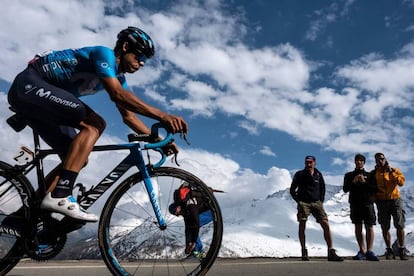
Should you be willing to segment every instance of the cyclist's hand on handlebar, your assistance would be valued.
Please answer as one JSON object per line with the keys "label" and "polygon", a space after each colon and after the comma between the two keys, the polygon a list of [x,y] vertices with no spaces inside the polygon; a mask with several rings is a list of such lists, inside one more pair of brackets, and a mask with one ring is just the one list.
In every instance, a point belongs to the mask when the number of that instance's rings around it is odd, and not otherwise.
{"label": "cyclist's hand on handlebar", "polygon": [[187,123],[182,117],[174,115],[168,114],[164,114],[166,115],[162,117],[160,121],[171,129],[172,133],[187,133],[188,131],[188,125]]}

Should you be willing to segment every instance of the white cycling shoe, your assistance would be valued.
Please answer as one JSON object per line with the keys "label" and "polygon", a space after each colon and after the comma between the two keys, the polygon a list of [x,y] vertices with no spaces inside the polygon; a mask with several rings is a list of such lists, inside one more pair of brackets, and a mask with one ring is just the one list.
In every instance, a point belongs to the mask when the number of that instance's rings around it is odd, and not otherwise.
{"label": "white cycling shoe", "polygon": [[42,201],[40,207],[47,210],[63,214],[72,218],[88,222],[96,222],[100,219],[94,214],[88,213],[83,209],[72,195],[64,198],[52,198],[50,191]]}

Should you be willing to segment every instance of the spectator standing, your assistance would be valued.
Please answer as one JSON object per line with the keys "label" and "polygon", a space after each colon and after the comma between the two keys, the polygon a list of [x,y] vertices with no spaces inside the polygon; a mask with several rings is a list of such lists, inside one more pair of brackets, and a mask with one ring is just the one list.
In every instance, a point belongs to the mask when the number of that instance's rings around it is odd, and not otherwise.
{"label": "spectator standing", "polygon": [[[355,235],[359,248],[359,252],[352,258],[355,260],[380,261],[372,250],[374,239],[374,231],[373,227],[376,223],[376,218],[374,206],[373,196],[377,191],[376,183],[368,181],[369,172],[365,171],[364,167],[366,159],[364,155],[360,154],[356,154],[354,159],[355,165],[355,171],[347,172],[344,177],[343,189],[345,193],[349,191],[350,215],[351,220],[355,227]],[[365,226],[365,238],[363,234],[363,223]]]}
{"label": "spectator standing", "polygon": [[297,211],[298,209],[297,217],[299,224],[299,238],[302,250],[302,261],[309,261],[308,252],[306,246],[305,230],[308,217],[311,213],[315,217],[316,221],[320,224],[323,230],[325,239],[328,249],[328,261],[343,261],[343,258],[338,256],[333,246],[332,237],[328,221],[328,217],[324,209],[323,204],[325,193],[325,184],[323,176],[319,170],[315,168],[316,164],[316,158],[313,156],[305,156],[305,169],[295,172],[290,189],[290,193],[292,197],[297,203]]}
{"label": "spectator standing", "polygon": [[393,223],[396,230],[397,238],[399,245],[399,256],[401,260],[407,260],[405,245],[405,211],[398,187],[405,185],[405,178],[403,174],[399,169],[390,166],[384,154],[382,153],[376,153],[375,156],[376,165],[374,170],[370,172],[369,180],[372,185],[377,185],[378,190],[375,196],[375,201],[378,212],[378,221],[381,227],[383,238],[386,245],[386,251],[385,253],[386,259],[395,259],[395,255],[391,247],[391,239],[390,228],[391,216],[393,219]]}

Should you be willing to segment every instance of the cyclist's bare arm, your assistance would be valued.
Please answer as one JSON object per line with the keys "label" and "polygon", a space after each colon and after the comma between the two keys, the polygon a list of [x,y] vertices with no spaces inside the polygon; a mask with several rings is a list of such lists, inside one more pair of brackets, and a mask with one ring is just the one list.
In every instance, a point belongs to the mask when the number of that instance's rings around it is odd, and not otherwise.
{"label": "cyclist's bare arm", "polygon": [[[134,131],[138,133],[151,134],[151,130],[144,124],[142,120],[137,117],[135,113],[128,110],[118,105],[117,104],[118,109],[122,116],[123,120],[123,122],[127,125]],[[179,150],[177,146],[174,142],[172,142],[164,148],[164,152],[168,155],[175,154],[173,153],[178,153]]]}
{"label": "cyclist's bare arm", "polygon": [[134,131],[137,133],[147,134],[151,134],[151,130],[147,127],[141,119],[137,117],[135,113],[128,110],[119,105],[117,105],[117,107],[123,119],[123,122]]}
{"label": "cyclist's bare arm", "polygon": [[101,81],[109,95],[112,101],[113,101],[119,106],[125,108],[125,109],[159,121],[165,124],[170,127],[173,133],[182,132],[186,134],[188,130],[188,126],[182,117],[168,114],[152,106],[147,104],[140,99],[133,93],[124,89],[117,78],[107,78],[102,78]]}

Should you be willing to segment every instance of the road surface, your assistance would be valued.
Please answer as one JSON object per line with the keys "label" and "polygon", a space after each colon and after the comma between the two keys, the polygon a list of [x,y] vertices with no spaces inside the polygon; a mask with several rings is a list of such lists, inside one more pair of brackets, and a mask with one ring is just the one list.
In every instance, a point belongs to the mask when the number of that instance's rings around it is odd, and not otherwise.
{"label": "road surface", "polygon": [[[343,262],[329,262],[325,259],[317,258],[312,259],[308,262],[304,262],[297,258],[276,259],[272,258],[221,259],[217,260],[207,275],[222,276],[236,275],[239,276],[265,276],[286,275],[299,276],[303,275],[310,276],[321,276],[326,275],[333,276],[346,275],[381,276],[414,275],[414,259],[412,256],[408,261],[392,260],[386,260],[382,257],[379,262],[359,261],[354,261],[348,258]],[[7,275],[12,276],[42,276],[47,275],[70,276],[105,276],[110,274],[102,261],[61,261],[35,262],[28,260],[23,260]]]}

